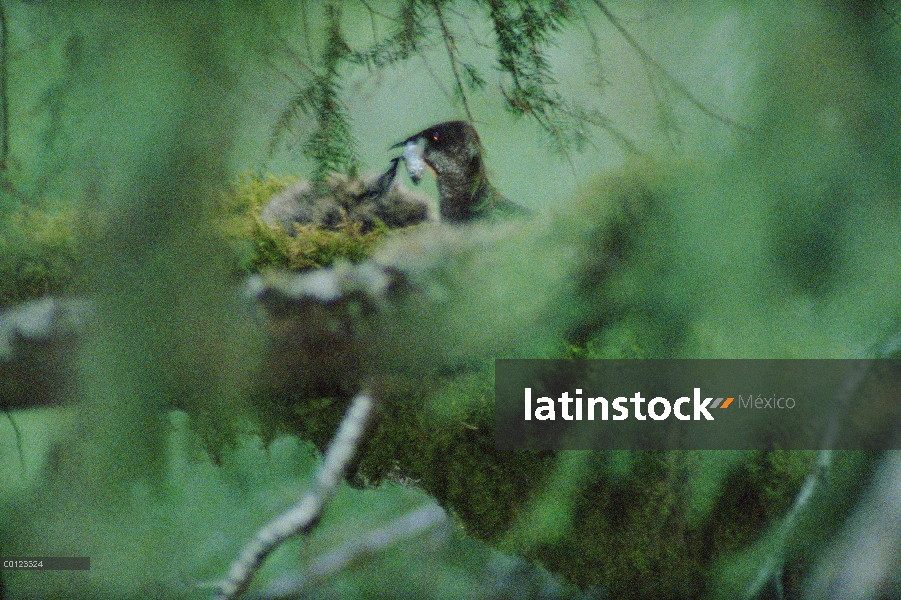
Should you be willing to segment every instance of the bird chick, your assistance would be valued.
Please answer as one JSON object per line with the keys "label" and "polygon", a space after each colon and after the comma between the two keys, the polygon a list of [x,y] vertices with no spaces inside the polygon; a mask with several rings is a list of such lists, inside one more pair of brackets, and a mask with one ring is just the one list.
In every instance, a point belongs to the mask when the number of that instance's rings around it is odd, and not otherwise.
{"label": "bird chick", "polygon": [[262,219],[271,226],[281,225],[290,235],[295,232],[294,224],[311,224],[336,231],[344,221],[359,223],[364,233],[373,229],[379,220],[390,228],[402,227],[433,219],[428,199],[401,185],[396,179],[399,157],[393,159],[386,173],[356,178],[334,173],[326,180],[323,191],[318,191],[309,181],[302,181],[289,187],[272,198],[261,211]]}
{"label": "bird chick", "polygon": [[405,163],[409,174],[414,183],[418,183],[427,165],[435,174],[440,197],[439,206],[442,220],[457,223],[461,223],[498,214],[504,215],[525,214],[527,210],[505,198],[489,183],[482,157],[482,145],[474,127],[465,121],[448,121],[426,129],[391,147],[403,147]]}

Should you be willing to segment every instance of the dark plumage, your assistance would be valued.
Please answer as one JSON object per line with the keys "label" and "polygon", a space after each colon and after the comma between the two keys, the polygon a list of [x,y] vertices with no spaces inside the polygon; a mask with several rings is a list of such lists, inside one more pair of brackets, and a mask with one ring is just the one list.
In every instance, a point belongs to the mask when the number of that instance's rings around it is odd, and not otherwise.
{"label": "dark plumage", "polygon": [[281,225],[292,235],[295,231],[294,224],[312,224],[335,231],[345,220],[360,224],[363,232],[373,229],[377,220],[392,228],[411,225],[430,219],[429,202],[427,198],[401,185],[396,179],[399,157],[394,159],[386,172],[380,175],[371,175],[360,178],[353,178],[338,174],[331,175],[324,184],[324,191],[318,191],[309,181],[302,181],[289,187],[272,198],[263,209],[261,215],[264,221],[272,226]]}
{"label": "dark plumage", "polygon": [[408,172],[415,183],[420,180],[425,164],[435,172],[440,197],[439,206],[442,220],[459,223],[499,214],[511,215],[528,213],[526,209],[504,198],[489,182],[482,157],[482,147],[478,134],[473,126],[463,121],[450,121],[433,126],[418,133],[392,147],[404,146],[404,156]]}

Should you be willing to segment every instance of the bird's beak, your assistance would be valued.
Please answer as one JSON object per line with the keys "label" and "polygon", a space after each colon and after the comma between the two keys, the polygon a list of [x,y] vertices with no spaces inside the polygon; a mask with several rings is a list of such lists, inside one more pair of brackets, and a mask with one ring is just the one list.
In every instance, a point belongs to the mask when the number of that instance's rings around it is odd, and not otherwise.
{"label": "bird's beak", "polygon": [[421,179],[426,164],[424,159],[425,139],[418,135],[394,145],[390,148],[404,147],[403,156],[407,171],[414,184],[418,184]]}
{"label": "bird's beak", "polygon": [[382,196],[387,194],[393,183],[396,176],[399,161],[401,160],[401,157],[396,157],[391,160],[391,163],[387,171],[378,178],[372,191],[375,196]]}
{"label": "bird's beak", "polygon": [[406,139],[391,146],[389,149],[399,148],[404,146],[410,142],[414,142],[418,140],[418,139],[422,137],[422,132],[415,134]]}

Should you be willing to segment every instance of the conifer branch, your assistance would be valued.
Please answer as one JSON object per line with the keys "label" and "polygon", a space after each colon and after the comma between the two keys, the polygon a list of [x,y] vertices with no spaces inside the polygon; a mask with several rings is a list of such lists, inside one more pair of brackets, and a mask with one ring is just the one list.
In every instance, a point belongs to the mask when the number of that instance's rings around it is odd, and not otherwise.
{"label": "conifer branch", "polygon": [[422,45],[428,32],[423,22],[420,0],[408,0],[402,4],[398,18],[390,19],[398,23],[398,28],[396,32],[386,39],[365,50],[352,52],[347,58],[350,62],[372,68],[378,68],[410,58],[414,54],[426,48]]}
{"label": "conifer branch", "polygon": [[334,172],[352,174],[356,173],[357,163],[353,150],[354,143],[351,135],[348,112],[341,96],[341,76],[339,72],[340,65],[351,52],[341,35],[340,13],[332,4],[327,7],[328,22],[327,39],[322,55],[322,72],[312,74],[312,81],[307,87],[300,90],[290,101],[277,120],[270,138],[269,150],[273,151],[282,132],[286,131],[301,114],[312,116],[318,125],[302,146],[304,154],[313,160],[315,166],[312,178],[317,184],[323,182],[328,174]]}
{"label": "conifer branch", "polygon": [[303,31],[303,39],[307,54],[311,62],[315,60],[315,56],[310,41],[312,38],[309,23],[309,17],[307,9],[307,1],[301,1],[300,5],[301,23]]}
{"label": "conifer branch", "polygon": [[517,116],[527,116],[535,120],[550,137],[557,150],[562,152],[569,160],[568,148],[572,146],[580,147],[589,140],[583,128],[587,124],[595,124],[587,117],[588,112],[578,106],[570,106],[559,93],[548,90],[557,84],[553,77],[549,61],[541,50],[550,43],[552,35],[561,29],[569,14],[567,6],[562,3],[555,3],[545,11],[539,11],[530,3],[518,3],[519,12],[514,14],[509,5],[501,0],[488,0],[488,7],[497,40],[499,69],[510,76],[511,85],[500,90],[508,109]]}

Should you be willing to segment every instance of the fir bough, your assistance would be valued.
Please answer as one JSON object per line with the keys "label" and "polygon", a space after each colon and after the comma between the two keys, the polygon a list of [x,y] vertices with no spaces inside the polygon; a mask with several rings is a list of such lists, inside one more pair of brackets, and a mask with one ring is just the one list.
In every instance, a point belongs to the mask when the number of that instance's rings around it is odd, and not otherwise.
{"label": "fir bough", "polygon": [[319,185],[329,173],[336,172],[354,175],[357,170],[357,160],[353,150],[354,144],[347,109],[342,98],[340,66],[351,51],[342,36],[339,10],[330,4],[327,8],[328,25],[326,42],[321,57],[321,70],[313,74],[310,84],[298,92],[290,101],[279,117],[270,140],[270,151],[274,150],[281,136],[301,113],[314,119],[317,126],[303,144],[303,153],[314,162],[313,181]]}
{"label": "fir bough", "polygon": [[[303,118],[311,120],[311,132],[301,135],[304,154],[314,162],[313,181],[321,182],[328,173],[336,172],[353,175],[357,167],[350,118],[343,98],[342,81],[359,67],[372,71],[421,57],[436,47],[443,47],[447,57],[448,72],[436,74],[451,81],[451,101],[459,106],[469,122],[478,119],[469,95],[474,92],[491,92],[486,75],[478,68],[478,52],[485,52],[485,43],[476,39],[469,12],[461,13],[456,2],[444,0],[401,0],[393,14],[377,11],[367,4],[373,20],[382,19],[390,23],[388,34],[380,36],[373,30],[376,40],[368,47],[351,47],[343,33],[339,10],[331,3],[326,8],[327,34],[317,64],[307,69],[300,89],[289,101],[277,120],[270,141],[270,152],[274,151],[282,136]],[[549,137],[553,148],[565,153],[591,142],[592,130],[604,130],[629,152],[638,153],[637,147],[599,111],[570,100],[557,91],[553,68],[547,54],[558,33],[577,16],[572,6],[561,0],[526,0],[515,2],[482,0],[476,4],[476,15],[488,19],[494,34],[493,48],[496,52],[496,68],[503,76],[494,93],[512,115],[534,120]]]}

